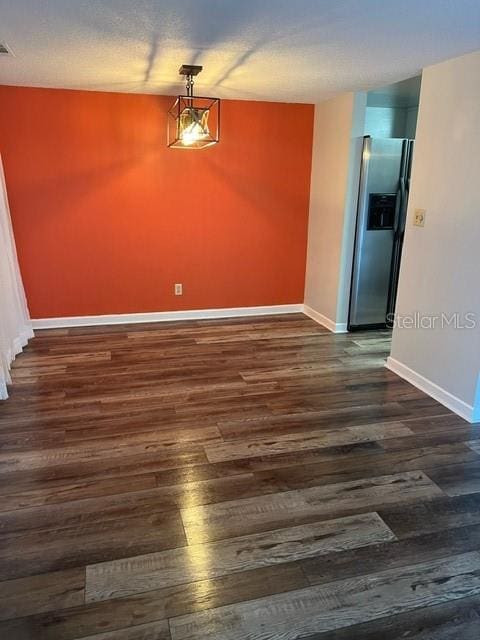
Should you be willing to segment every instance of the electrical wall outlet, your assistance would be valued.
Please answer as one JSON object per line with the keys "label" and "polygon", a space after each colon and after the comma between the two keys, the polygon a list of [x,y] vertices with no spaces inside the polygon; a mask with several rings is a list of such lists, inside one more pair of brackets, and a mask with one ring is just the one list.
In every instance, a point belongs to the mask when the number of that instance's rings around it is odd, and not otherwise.
{"label": "electrical wall outlet", "polygon": [[174,286],[174,291],[176,296],[180,296],[183,295],[183,285],[180,283],[176,283]]}
{"label": "electrical wall outlet", "polygon": [[425,226],[426,210],[424,209],[415,209],[414,212],[414,220],[413,222],[414,226],[423,227]]}

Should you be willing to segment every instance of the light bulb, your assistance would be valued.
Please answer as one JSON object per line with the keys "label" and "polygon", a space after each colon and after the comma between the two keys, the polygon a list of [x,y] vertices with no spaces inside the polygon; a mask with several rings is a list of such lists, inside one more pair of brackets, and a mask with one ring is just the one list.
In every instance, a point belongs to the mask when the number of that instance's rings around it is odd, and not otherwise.
{"label": "light bulb", "polygon": [[209,109],[200,109],[192,107],[186,107],[180,116],[179,129],[179,137],[185,145],[190,145],[209,137],[208,121]]}

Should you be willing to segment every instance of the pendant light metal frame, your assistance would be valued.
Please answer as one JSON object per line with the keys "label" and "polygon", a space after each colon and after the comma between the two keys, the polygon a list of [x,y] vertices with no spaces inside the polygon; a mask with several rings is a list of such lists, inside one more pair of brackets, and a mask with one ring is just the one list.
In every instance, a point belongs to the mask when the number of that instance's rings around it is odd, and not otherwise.
{"label": "pendant light metal frame", "polygon": [[[211,97],[201,96],[194,96],[193,90],[194,78],[202,71],[203,67],[199,65],[184,65],[179,68],[179,74],[186,78],[186,94],[177,96],[176,101],[168,111],[167,120],[167,145],[169,148],[190,149],[197,149],[206,148],[219,142],[220,128],[220,99]],[[196,113],[208,111],[208,128],[205,137],[189,144],[185,143],[181,136],[181,116],[187,111],[193,112],[193,118],[201,127],[202,125]]]}

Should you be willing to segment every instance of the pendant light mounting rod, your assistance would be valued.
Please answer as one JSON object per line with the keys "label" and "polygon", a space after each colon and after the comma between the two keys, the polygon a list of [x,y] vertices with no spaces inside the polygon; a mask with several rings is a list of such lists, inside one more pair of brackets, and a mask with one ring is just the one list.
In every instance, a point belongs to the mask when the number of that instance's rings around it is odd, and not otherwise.
{"label": "pendant light mounting rod", "polygon": [[194,77],[198,75],[202,70],[204,66],[198,65],[193,65],[183,64],[179,70],[179,74],[186,77],[186,86],[187,96],[193,97],[193,93]]}

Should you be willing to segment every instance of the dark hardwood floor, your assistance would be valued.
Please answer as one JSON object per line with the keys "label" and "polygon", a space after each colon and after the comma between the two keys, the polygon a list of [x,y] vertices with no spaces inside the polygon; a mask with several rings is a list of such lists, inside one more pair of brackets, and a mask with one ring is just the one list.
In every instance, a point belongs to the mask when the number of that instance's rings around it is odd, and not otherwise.
{"label": "dark hardwood floor", "polygon": [[301,314],[263,318],[40,331],[14,365],[10,400],[0,404],[0,637],[6,639],[93,640],[477,640],[480,636],[480,427],[472,427],[383,367],[389,348],[389,333],[331,334]]}

